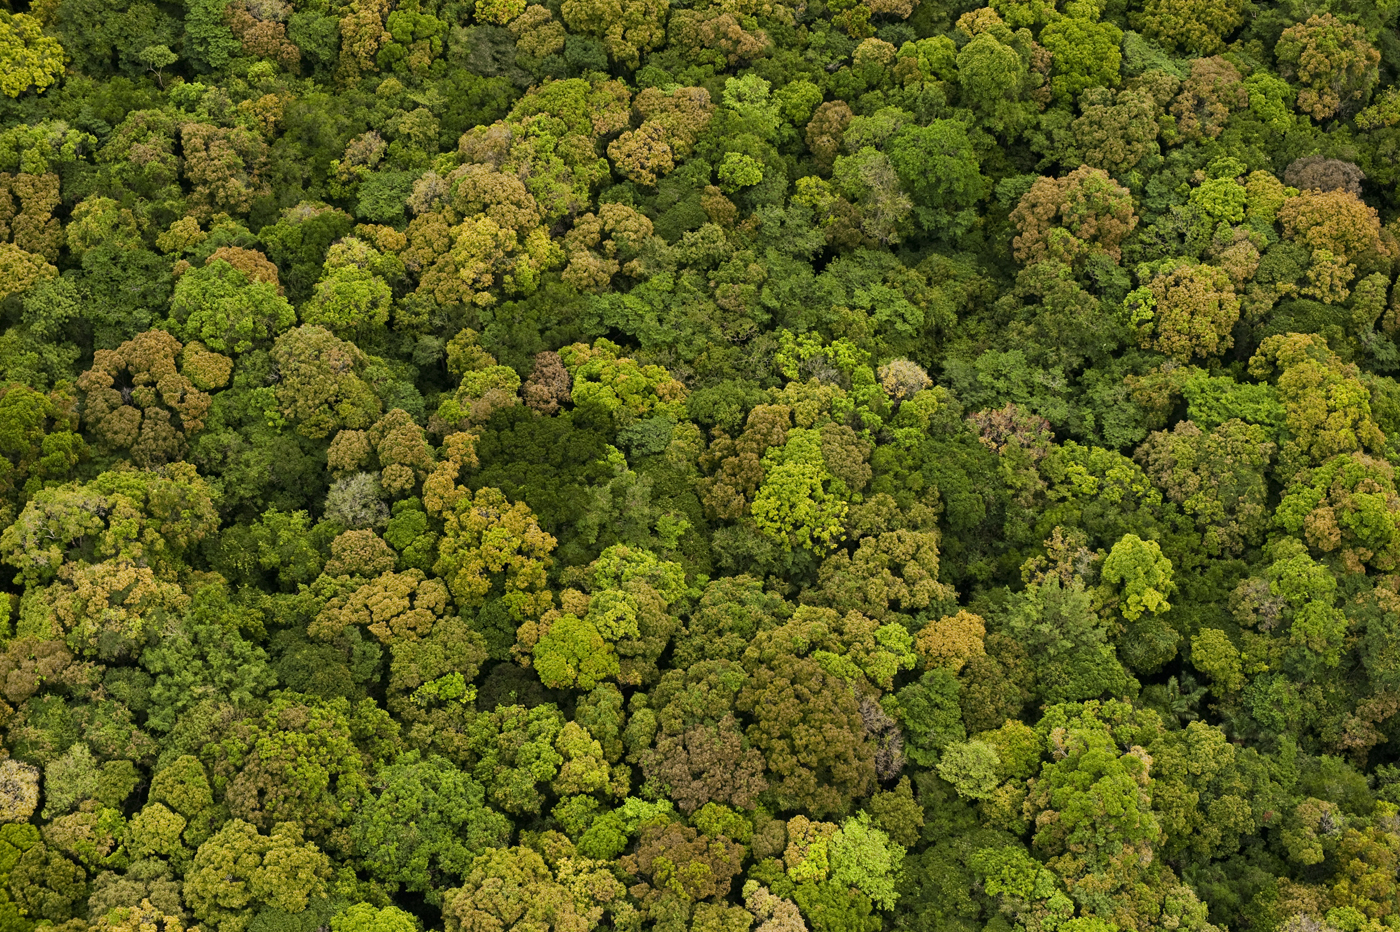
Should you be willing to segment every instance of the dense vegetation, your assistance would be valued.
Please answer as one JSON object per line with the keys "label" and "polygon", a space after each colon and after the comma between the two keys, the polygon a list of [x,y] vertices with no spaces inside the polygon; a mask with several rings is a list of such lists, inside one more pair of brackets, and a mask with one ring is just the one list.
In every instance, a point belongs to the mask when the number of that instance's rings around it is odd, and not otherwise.
{"label": "dense vegetation", "polygon": [[663,0],[31,0],[0,19],[0,932],[688,932],[1379,932],[1400,927],[1400,295],[1400,3],[1340,0]]}

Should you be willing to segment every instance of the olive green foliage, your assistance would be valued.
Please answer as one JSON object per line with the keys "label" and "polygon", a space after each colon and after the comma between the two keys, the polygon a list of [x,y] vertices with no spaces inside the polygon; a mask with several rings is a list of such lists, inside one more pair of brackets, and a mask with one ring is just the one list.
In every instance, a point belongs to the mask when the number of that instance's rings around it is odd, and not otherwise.
{"label": "olive green foliage", "polygon": [[1400,8],[1394,0],[463,0],[32,0],[0,15],[0,932],[1386,932],[1400,925]]}

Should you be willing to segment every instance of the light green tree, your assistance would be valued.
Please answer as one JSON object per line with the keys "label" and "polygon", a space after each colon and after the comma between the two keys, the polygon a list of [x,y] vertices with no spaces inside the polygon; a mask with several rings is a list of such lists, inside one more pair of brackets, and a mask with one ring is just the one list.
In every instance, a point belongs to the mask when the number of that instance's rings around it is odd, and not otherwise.
{"label": "light green tree", "polygon": [[41,92],[54,83],[63,71],[66,56],[63,48],[57,40],[43,34],[41,21],[28,14],[0,11],[0,91],[13,99],[32,87]]}
{"label": "light green tree", "polygon": [[1117,542],[1104,562],[1102,573],[1104,581],[1117,590],[1120,596],[1120,611],[1127,620],[1135,621],[1147,613],[1160,614],[1172,608],[1166,597],[1174,590],[1171,561],[1162,554],[1160,546],[1156,541],[1145,541],[1134,534],[1127,534]]}

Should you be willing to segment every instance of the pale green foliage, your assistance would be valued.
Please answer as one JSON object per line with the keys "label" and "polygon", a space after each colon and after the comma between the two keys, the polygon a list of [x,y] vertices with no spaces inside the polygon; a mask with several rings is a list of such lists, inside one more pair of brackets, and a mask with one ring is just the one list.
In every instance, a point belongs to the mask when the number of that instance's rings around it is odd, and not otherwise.
{"label": "pale green foliage", "polygon": [[983,740],[974,740],[956,743],[945,748],[937,767],[940,776],[954,786],[961,796],[974,800],[985,799],[991,796],[1000,782],[999,778],[1002,764],[995,748]]}

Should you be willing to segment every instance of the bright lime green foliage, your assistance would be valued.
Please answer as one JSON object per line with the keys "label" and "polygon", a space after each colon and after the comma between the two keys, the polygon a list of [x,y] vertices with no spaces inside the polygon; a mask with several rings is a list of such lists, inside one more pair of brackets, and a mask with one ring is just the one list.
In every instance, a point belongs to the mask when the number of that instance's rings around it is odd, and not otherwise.
{"label": "bright lime green foliage", "polygon": [[1344,614],[1335,607],[1338,591],[1337,580],[1326,566],[1311,559],[1298,542],[1286,538],[1275,548],[1276,558],[1266,569],[1270,593],[1280,598],[1291,616],[1289,641],[1328,666],[1335,665],[1339,659],[1342,640],[1346,633],[1347,623]]}
{"label": "bright lime green foliage", "polygon": [[829,490],[831,479],[822,454],[819,431],[809,429],[795,429],[789,433],[787,442],[783,447],[771,449],[764,459],[765,478],[754,499],[751,512],[758,527],[789,547],[818,551],[830,548],[842,538],[847,503]]}
{"label": "bright lime green foliage", "polygon": [[616,676],[619,672],[617,656],[612,646],[591,622],[568,614],[561,614],[550,625],[548,630],[533,648],[534,664],[542,683],[553,688],[576,687],[589,690],[606,679]]}
{"label": "bright lime green foliage", "polygon": [[352,266],[335,269],[317,285],[313,298],[301,312],[302,322],[321,326],[341,336],[351,335],[366,328],[387,323],[393,292],[384,281],[370,271]]}
{"label": "bright lime green foliage", "polygon": [[40,21],[26,13],[13,13],[0,11],[0,92],[11,98],[17,97],[32,87],[41,92],[54,83],[63,70],[66,56],[63,47],[54,39],[43,34]]}
{"label": "bright lime green foliage", "polygon": [[1206,628],[1193,637],[1191,643],[1192,662],[1195,667],[1208,675],[1214,684],[1224,693],[1237,692],[1245,683],[1241,654],[1224,632],[1215,628]]}
{"label": "bright lime green foliage", "polygon": [[717,170],[723,189],[731,193],[761,183],[763,179],[762,163],[745,154],[732,152],[727,154]]}
{"label": "bright lime green foliage", "polygon": [[331,918],[330,925],[331,932],[414,932],[418,927],[414,917],[400,908],[393,906],[377,908],[367,903],[358,903],[343,910]]}
{"label": "bright lime green foliage", "polygon": [[651,415],[679,418],[686,394],[683,386],[658,365],[642,365],[620,353],[621,348],[605,339],[600,339],[591,347],[578,343],[562,349],[560,355],[573,380],[572,396],[575,405],[596,405],[622,424]]}
{"label": "bright lime green foliage", "polygon": [[1240,223],[1244,218],[1248,194],[1246,188],[1232,178],[1211,178],[1191,192],[1191,203],[1199,209],[1213,222]]}
{"label": "bright lime green foliage", "polygon": [[1054,875],[1031,857],[1024,849],[1017,846],[978,849],[969,862],[977,874],[983,878],[984,888],[989,895],[1025,901],[1050,898],[1056,894],[1058,886]]}

